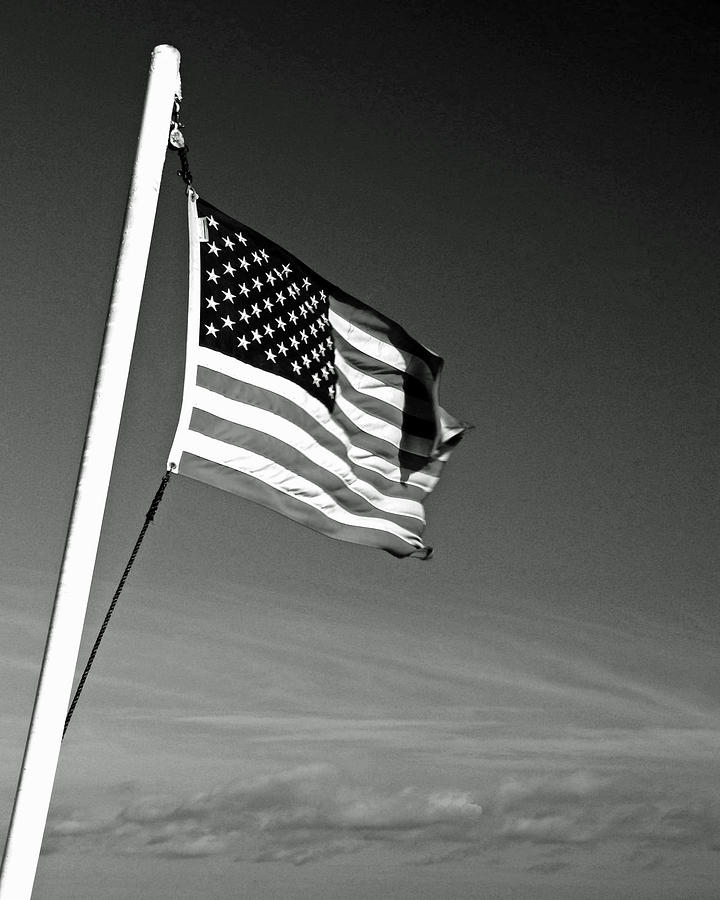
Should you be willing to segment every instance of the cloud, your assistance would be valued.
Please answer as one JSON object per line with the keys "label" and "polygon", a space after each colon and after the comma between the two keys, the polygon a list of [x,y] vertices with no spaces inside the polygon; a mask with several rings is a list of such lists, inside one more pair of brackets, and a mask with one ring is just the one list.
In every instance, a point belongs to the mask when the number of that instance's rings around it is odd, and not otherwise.
{"label": "cloud", "polygon": [[500,840],[535,844],[570,845],[607,843],[621,841],[629,846],[646,847],[689,847],[715,849],[720,835],[720,808],[716,802],[680,796],[619,778],[602,778],[589,773],[578,772],[567,775],[524,781],[512,780],[505,783],[497,793],[493,813],[499,824],[498,836]]}
{"label": "cloud", "polygon": [[662,856],[676,849],[714,850],[720,847],[720,808],[710,801],[679,796],[624,779],[582,771],[544,777],[505,780],[480,803],[475,794],[460,790],[433,790],[413,786],[387,791],[360,782],[329,766],[316,765],[241,781],[185,798],[141,796],[103,820],[89,820],[74,810],[58,811],[48,827],[46,853],[86,842],[101,842],[115,853],[151,855],[171,859],[222,855],[261,862],[282,861],[300,865],[324,858],[355,853],[374,847],[388,847],[417,863],[440,863],[521,847],[559,854],[551,860],[528,858],[547,873],[561,870],[574,849],[620,844],[626,859],[637,866],[651,853]]}
{"label": "cloud", "polygon": [[410,786],[390,793],[343,781],[334,769],[324,766],[305,766],[280,774],[257,778],[183,799],[143,797],[124,807],[110,819],[89,821],[69,811],[49,823],[47,838],[49,847],[56,850],[60,841],[87,838],[104,841],[115,850],[174,858],[185,858],[227,853],[260,861],[280,860],[300,864],[325,857],[356,852],[368,846],[391,843],[415,850],[438,840],[456,845],[472,842],[483,809],[466,791],[429,791]]}

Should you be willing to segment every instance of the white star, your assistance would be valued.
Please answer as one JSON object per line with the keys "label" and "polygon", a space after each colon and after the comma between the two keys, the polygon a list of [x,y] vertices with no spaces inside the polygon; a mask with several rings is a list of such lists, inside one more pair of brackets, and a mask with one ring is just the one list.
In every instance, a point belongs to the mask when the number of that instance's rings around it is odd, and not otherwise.
{"label": "white star", "polygon": [[286,347],[283,342],[282,342],[277,345],[278,353],[284,355],[282,356],[286,356],[288,351]]}
{"label": "white star", "polygon": [[206,300],[208,308],[212,308],[213,310],[217,309],[218,305],[217,301],[213,300],[215,299],[211,297]]}
{"label": "white star", "polygon": [[323,366],[321,371],[323,379],[327,380],[329,377],[329,370],[328,372],[329,366],[328,368],[327,364]]}
{"label": "white star", "polygon": [[292,367],[295,373],[299,375],[301,373],[301,369],[298,363],[294,361],[292,363]]}
{"label": "white star", "polygon": [[244,350],[246,350],[249,345],[249,343],[245,337],[244,336],[238,339],[238,345]]}
{"label": "white star", "polygon": [[303,288],[307,290],[310,286],[310,282],[308,278],[306,276],[303,280]]}
{"label": "white star", "polygon": [[272,272],[268,272],[266,275],[266,282],[274,286],[276,279]]}
{"label": "white star", "polygon": [[294,285],[288,285],[290,286],[286,286],[286,288],[291,297],[295,298],[297,291],[296,293],[296,289]]}
{"label": "white star", "polygon": [[302,357],[302,361],[305,367],[305,368],[309,368],[310,364],[310,359],[307,355],[303,355]]}
{"label": "white star", "polygon": [[209,245],[208,249],[209,253],[213,253],[212,254],[217,256],[219,253],[219,249],[215,244],[214,242]]}
{"label": "white star", "polygon": [[217,228],[218,224],[214,219],[212,215],[210,215],[207,220],[208,227],[212,227]]}
{"label": "white star", "polygon": [[318,362],[320,355],[317,349],[316,348],[312,348],[311,352],[314,360]]}
{"label": "white star", "polygon": [[297,349],[299,345],[299,343],[297,339],[293,336],[291,336],[289,340],[293,349]]}
{"label": "white star", "polygon": [[246,258],[244,256],[239,262],[240,267],[244,270],[248,270],[249,268],[249,264]]}
{"label": "white star", "polygon": [[235,323],[233,320],[231,320],[229,316],[227,316],[222,319],[223,325],[223,327],[227,327],[231,329],[231,331]]}
{"label": "white star", "polygon": [[291,269],[289,265],[285,264],[282,268],[282,276],[285,276],[290,274],[292,270]]}
{"label": "white star", "polygon": [[273,349],[269,349],[265,351],[266,353],[267,359],[273,363],[274,363],[276,359],[276,354],[271,350]]}
{"label": "white star", "polygon": [[269,298],[265,298],[263,302],[266,309],[267,310],[271,310],[273,305],[272,302]]}
{"label": "white star", "polygon": [[241,295],[244,296],[248,296],[249,294],[249,290],[246,285],[244,283],[240,286],[239,290]]}
{"label": "white star", "polygon": [[271,336],[274,334],[274,330],[270,324],[266,324],[264,327],[265,334],[269,336]]}
{"label": "white star", "polygon": [[306,331],[302,330],[300,332],[300,337],[302,341],[306,343],[308,341],[308,337]]}
{"label": "white star", "polygon": [[328,386],[328,392],[330,396],[330,397],[334,397],[335,393],[335,386],[331,384],[331,385]]}
{"label": "white star", "polygon": [[240,313],[239,316],[241,320],[246,324],[249,320],[249,315],[246,310],[243,309]]}
{"label": "white star", "polygon": [[207,270],[208,279],[214,283],[217,283],[218,279],[219,276],[215,273],[214,269],[210,270]]}
{"label": "white star", "polygon": [[224,264],[225,274],[228,274],[232,276],[234,275],[235,270],[231,263],[228,263]]}
{"label": "white star", "polygon": [[315,385],[315,386],[319,386],[320,382],[320,377],[317,373],[313,373],[312,378]]}
{"label": "white star", "polygon": [[329,335],[325,342],[328,349],[329,350],[333,349],[332,348],[332,339]]}
{"label": "white star", "polygon": [[315,337],[317,333],[317,329],[315,325],[314,324],[310,324],[309,329],[312,336]]}
{"label": "white star", "polygon": [[292,311],[290,311],[289,316],[289,321],[293,324],[297,323],[297,318],[296,314]]}
{"label": "white star", "polygon": [[307,317],[308,313],[305,303],[303,303],[299,308],[300,314],[301,314],[303,318]]}
{"label": "white star", "polygon": [[253,287],[259,291],[262,291],[262,284],[259,278],[253,278]]}
{"label": "white star", "polygon": [[223,238],[224,243],[227,248],[232,249],[234,248],[234,244],[231,239],[227,236]]}
{"label": "white star", "polygon": [[236,233],[235,236],[239,242],[243,244],[244,245],[246,245],[246,240],[242,234],[243,233]]}
{"label": "white star", "polygon": [[281,304],[279,305],[284,305],[285,297],[282,291],[281,291],[276,293],[277,302]]}
{"label": "white star", "polygon": [[265,250],[264,249],[260,249],[260,254],[263,258],[265,262],[267,262],[269,258],[269,257]]}
{"label": "white star", "polygon": [[256,305],[258,304],[253,304],[251,308],[251,311],[253,315],[260,316],[260,308]]}
{"label": "white star", "polygon": [[286,324],[282,318],[282,317],[276,319],[277,327],[284,331],[286,327]]}
{"label": "white star", "polygon": [[218,331],[216,327],[212,324],[205,326],[207,330],[207,334],[212,336],[215,337]]}
{"label": "white star", "polygon": [[253,330],[252,333],[252,339],[258,342],[260,342],[262,338],[261,333],[257,330]]}
{"label": "white star", "polygon": [[252,255],[254,260],[257,264],[261,264],[262,263],[262,259],[260,255],[257,252],[253,251]]}
{"label": "white star", "polygon": [[235,295],[228,289],[229,290],[224,291],[223,295],[224,299],[232,303],[234,303],[234,299]]}
{"label": "white star", "polygon": [[320,290],[320,296],[322,300],[325,300],[326,296],[323,290]]}

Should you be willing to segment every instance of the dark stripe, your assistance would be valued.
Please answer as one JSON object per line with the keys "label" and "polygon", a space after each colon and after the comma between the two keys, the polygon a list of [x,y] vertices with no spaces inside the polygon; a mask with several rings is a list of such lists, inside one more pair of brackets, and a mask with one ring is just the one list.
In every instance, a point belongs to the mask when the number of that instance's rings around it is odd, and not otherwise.
{"label": "dark stripe", "polygon": [[[443,367],[443,359],[410,336],[406,330],[396,322],[354,297],[338,289],[330,294],[330,308],[343,318],[381,340],[394,346],[407,360],[409,370],[414,374],[429,372],[430,378],[437,379]],[[420,375],[424,381],[427,375]]]}
{"label": "dark stripe", "polygon": [[333,417],[349,436],[353,444],[366,450],[398,467],[403,474],[403,478],[412,473],[419,472],[433,476],[438,476],[443,465],[441,461],[430,459],[425,455],[418,454],[402,446],[399,448],[387,441],[382,440],[359,429],[355,423],[336,405],[333,411]]}
{"label": "dark stripe", "polygon": [[190,430],[217,439],[233,446],[251,451],[284,467],[294,474],[299,475],[316,485],[330,496],[342,508],[355,515],[385,519],[414,533],[423,527],[423,521],[399,512],[389,512],[375,507],[367,500],[350,490],[342,479],[310,460],[294,447],[264,432],[232,422],[202,410],[194,409],[191,417]]}
{"label": "dark stripe", "polygon": [[435,400],[435,380],[425,372],[419,373],[425,377],[417,377],[409,370],[402,371],[379,361],[374,357],[366,354],[347,341],[341,334],[333,329],[333,337],[336,349],[348,363],[358,370],[402,392],[409,410],[418,417],[430,419],[434,418]]}
{"label": "dark stripe", "polygon": [[343,396],[350,402],[364,412],[379,418],[401,430],[403,434],[415,439],[418,453],[429,455],[432,450],[436,432],[436,424],[434,420],[421,419],[406,412],[374,396],[369,395],[356,389],[344,373],[338,370],[338,386]]}
{"label": "dark stripe", "polygon": [[260,480],[222,465],[206,460],[187,452],[183,452],[178,469],[179,473],[240,496],[280,513],[298,523],[335,539],[383,549],[395,556],[428,556],[427,550],[419,551],[395,535],[369,528],[344,525],[328,518],[319,511],[272,488]]}

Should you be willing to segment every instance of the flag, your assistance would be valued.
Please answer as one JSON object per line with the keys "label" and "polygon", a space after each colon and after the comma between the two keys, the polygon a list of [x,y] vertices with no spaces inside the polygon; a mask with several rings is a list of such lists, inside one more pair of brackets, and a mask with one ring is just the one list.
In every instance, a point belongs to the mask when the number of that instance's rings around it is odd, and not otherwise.
{"label": "flag", "polygon": [[189,313],[184,391],[179,423],[168,461],[178,472],[257,502],[330,537],[381,548],[396,556],[428,557],[432,551],[421,541],[426,519],[422,502],[436,485],[442,468],[466,427],[438,406],[437,391],[442,361],[393,321],[342,291],[269,239],[228,216],[190,191],[188,202],[190,242]]}

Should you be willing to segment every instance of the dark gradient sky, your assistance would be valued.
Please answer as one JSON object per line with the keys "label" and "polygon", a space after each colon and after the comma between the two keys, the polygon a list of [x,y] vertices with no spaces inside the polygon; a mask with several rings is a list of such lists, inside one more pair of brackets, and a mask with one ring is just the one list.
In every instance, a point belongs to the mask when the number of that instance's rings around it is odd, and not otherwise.
{"label": "dark gradient sky", "polygon": [[[226,898],[708,897],[720,876],[718,534],[718,35],[718,7],[704,4],[479,4],[181,3],[19,4],[4,14],[1,92],[4,208],[2,254],[3,457],[0,604],[0,808],[4,830],[22,754],[90,402],[152,46],[172,42],[182,53],[185,130],[196,187],[208,200],[277,241],[332,281],[391,316],[447,359],[440,400],[450,412],[474,423],[428,506],[435,560],[422,564],[331,541],[201,484],[174,479],[121,603],[64,746],[35,898]],[[179,411],[183,366],[187,258],[184,199],[176,159],[168,157],[83,651],[92,640],[162,472]]]}

